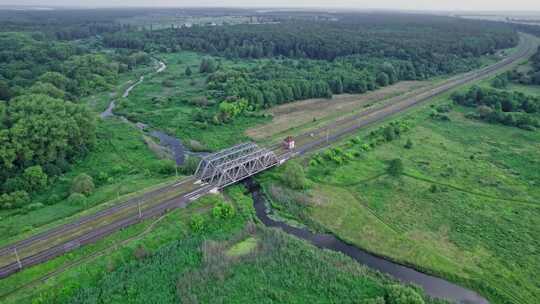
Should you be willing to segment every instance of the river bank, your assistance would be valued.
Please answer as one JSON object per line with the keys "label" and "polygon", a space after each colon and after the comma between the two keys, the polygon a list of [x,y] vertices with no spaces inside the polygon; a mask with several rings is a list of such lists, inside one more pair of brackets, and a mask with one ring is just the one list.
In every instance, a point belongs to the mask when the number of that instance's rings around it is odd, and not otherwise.
{"label": "river bank", "polygon": [[322,233],[314,233],[305,228],[300,228],[291,226],[284,222],[275,220],[270,217],[272,210],[268,208],[268,204],[259,184],[252,179],[245,182],[253,198],[257,218],[266,226],[280,229],[287,233],[309,242],[317,247],[327,249],[345,254],[360,263],[378,271],[388,274],[397,279],[405,283],[411,283],[421,286],[428,295],[432,297],[452,301],[456,303],[485,304],[489,303],[486,299],[482,297],[475,292],[452,283],[440,278],[425,274],[414,269],[371,254],[359,248],[346,243],[330,234]]}

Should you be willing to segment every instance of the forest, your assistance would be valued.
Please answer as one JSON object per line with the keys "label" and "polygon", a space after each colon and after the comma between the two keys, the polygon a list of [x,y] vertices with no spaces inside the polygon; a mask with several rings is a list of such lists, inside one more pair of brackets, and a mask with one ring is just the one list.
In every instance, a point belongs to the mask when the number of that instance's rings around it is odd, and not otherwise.
{"label": "forest", "polygon": [[95,144],[96,117],[85,104],[80,103],[80,98],[98,92],[110,89],[117,83],[118,76],[139,64],[147,64],[152,60],[148,54],[140,52],[121,52],[110,54],[94,51],[90,47],[56,40],[50,41],[44,33],[6,32],[0,34],[0,101],[0,131],[0,161],[2,170],[0,172],[0,208],[6,209],[23,207],[30,203],[30,195],[46,188],[53,179],[68,170],[70,163],[88,154]]}

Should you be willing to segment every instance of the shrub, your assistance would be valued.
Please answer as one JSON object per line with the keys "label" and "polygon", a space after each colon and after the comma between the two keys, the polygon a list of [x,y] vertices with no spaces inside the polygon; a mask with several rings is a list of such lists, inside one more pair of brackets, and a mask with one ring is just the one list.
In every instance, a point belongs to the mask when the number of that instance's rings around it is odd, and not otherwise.
{"label": "shrub", "polygon": [[53,205],[60,201],[61,198],[60,197],[58,194],[53,194],[50,196],[49,197],[46,202],[47,205]]}
{"label": "shrub", "polygon": [[39,203],[34,203],[27,205],[25,208],[29,211],[31,211],[39,209],[45,206],[43,205],[45,204]]}
{"label": "shrub", "polygon": [[404,146],[404,148],[409,149],[411,149],[413,147],[413,143],[411,139],[409,138]]}
{"label": "shrub", "polygon": [[6,192],[12,192],[16,191],[23,190],[25,186],[24,180],[22,178],[18,177],[13,177],[8,179],[4,182],[4,183],[2,187],[5,193]]}
{"label": "shrub", "polygon": [[235,215],[235,211],[233,206],[230,204],[226,204],[222,202],[220,202],[214,207],[212,211],[212,215],[216,218],[225,219],[231,218]]}
{"label": "shrub", "polygon": [[389,304],[424,304],[424,300],[413,288],[397,285],[392,285],[388,288],[387,293],[386,302]]}
{"label": "shrub", "polygon": [[69,204],[76,205],[84,205],[86,202],[86,198],[83,194],[79,193],[72,193],[68,198],[68,200]]}
{"label": "shrub", "polygon": [[298,162],[294,161],[289,161],[286,166],[284,171],[282,175],[282,179],[285,184],[294,189],[305,189],[307,185],[307,182],[304,171],[302,167]]}
{"label": "shrub", "polygon": [[143,245],[138,245],[135,249],[133,253],[134,257],[138,260],[142,260],[150,255]]}
{"label": "shrub", "polygon": [[199,164],[200,160],[199,158],[192,156],[188,156],[184,163],[180,168],[180,172],[185,175],[190,175],[194,174]]}
{"label": "shrub", "polygon": [[93,191],[95,187],[93,181],[92,177],[84,173],[81,173],[73,180],[70,193],[71,192],[72,194],[77,193],[85,195],[90,195]]}
{"label": "shrub", "polygon": [[447,104],[442,104],[444,105],[438,105],[440,106],[436,107],[436,111],[439,113],[446,113],[450,112],[452,108],[451,105]]}
{"label": "shrub", "polygon": [[40,165],[29,167],[24,170],[22,177],[24,181],[26,191],[30,192],[42,190],[47,184],[48,177],[43,171],[41,166]]}
{"label": "shrub", "polygon": [[384,137],[387,142],[389,142],[395,139],[396,138],[396,134],[395,129],[393,126],[388,126],[384,129],[383,133]]}
{"label": "shrub", "polygon": [[398,158],[399,159],[394,159],[390,161],[386,171],[387,171],[388,174],[394,177],[397,177],[403,174],[404,168],[402,160]]}
{"label": "shrub", "polygon": [[203,216],[200,214],[196,214],[191,217],[190,224],[189,223],[190,229],[194,232],[200,232],[204,229],[205,225],[205,221]]}
{"label": "shrub", "polygon": [[99,184],[103,184],[107,183],[109,179],[109,175],[105,172],[102,171],[98,173],[96,179]]}
{"label": "shrub", "polygon": [[176,171],[176,163],[172,160],[166,159],[164,160],[160,160],[155,166],[154,171],[160,174],[167,175],[171,175],[175,173]]}
{"label": "shrub", "polygon": [[20,208],[24,206],[30,202],[30,198],[27,192],[25,191],[15,191],[13,192],[8,194],[4,194],[0,196],[0,208],[3,209]]}

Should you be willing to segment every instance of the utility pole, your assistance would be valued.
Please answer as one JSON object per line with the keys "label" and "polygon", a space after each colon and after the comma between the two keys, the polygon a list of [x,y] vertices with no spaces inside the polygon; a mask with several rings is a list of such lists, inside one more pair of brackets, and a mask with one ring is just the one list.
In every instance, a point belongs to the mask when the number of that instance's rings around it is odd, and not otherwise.
{"label": "utility pole", "polygon": [[16,246],[14,249],[14,250],[18,265],[19,269],[22,269],[22,264],[19,257]]}

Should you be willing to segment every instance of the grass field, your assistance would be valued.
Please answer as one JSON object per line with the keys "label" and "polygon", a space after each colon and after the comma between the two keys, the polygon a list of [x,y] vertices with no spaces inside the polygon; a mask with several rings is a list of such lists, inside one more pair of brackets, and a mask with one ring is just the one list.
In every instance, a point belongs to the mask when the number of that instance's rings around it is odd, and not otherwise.
{"label": "grass field", "polygon": [[263,140],[280,134],[282,135],[295,128],[303,128],[315,122],[321,123],[360,111],[376,103],[380,104],[383,101],[392,97],[404,94],[428,85],[432,82],[424,81],[403,81],[390,86],[381,88],[374,91],[363,94],[347,94],[335,95],[330,99],[311,99],[288,103],[272,108],[266,111],[273,116],[272,121],[264,124],[255,126],[247,130],[246,133],[250,138],[257,140]]}
{"label": "grass field", "polygon": [[[211,302],[234,303],[246,302],[269,303],[281,302],[294,303],[316,302],[321,303],[334,303],[338,298],[341,303],[355,303],[369,301],[377,303],[397,293],[419,298],[423,291],[401,285],[385,276],[369,270],[343,255],[319,249],[275,230],[261,227],[249,222],[254,212],[251,199],[243,193],[243,188],[238,186],[227,190],[225,196],[217,195],[207,196],[184,209],[175,211],[162,218],[149,220],[112,235],[94,244],[76,250],[69,254],[16,274],[0,282],[1,295],[20,287],[9,296],[0,298],[3,303],[206,303]],[[212,206],[226,200],[236,208],[236,216],[228,219],[218,219],[212,216]],[[202,230],[193,231],[190,220],[197,213],[203,220]],[[38,279],[52,271],[57,271],[43,283]],[[430,303],[434,302],[426,297],[423,302]]]}
{"label": "grass field", "polygon": [[[294,217],[315,228],[328,230],[360,247],[403,263],[413,265],[424,271],[440,275],[478,290],[494,303],[534,303],[540,294],[536,278],[540,268],[540,259],[538,255],[540,228],[540,180],[538,152],[540,148],[540,132],[534,132],[474,121],[463,117],[467,109],[455,108],[450,115],[451,121],[440,121],[429,118],[430,106],[401,116],[400,120],[406,120],[414,127],[399,138],[366,151],[359,149],[377,125],[360,133],[360,143],[344,142],[341,148],[344,154],[359,151],[358,156],[340,166],[330,160],[317,165],[304,158],[311,185],[310,190],[299,196],[290,196],[298,204],[292,204],[280,195],[274,198],[274,204],[285,216]],[[404,162],[405,174],[396,179],[385,174],[388,161],[399,157]],[[279,170],[265,176],[265,187],[277,187],[276,193],[287,193],[287,189],[279,181]],[[410,150],[404,147],[409,138],[414,145]],[[439,103],[449,103],[443,97]]]}

